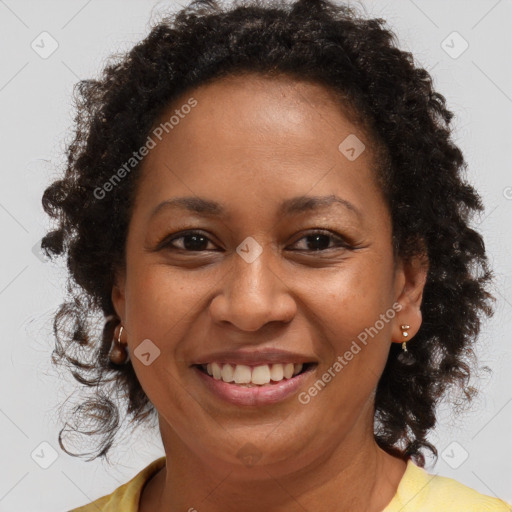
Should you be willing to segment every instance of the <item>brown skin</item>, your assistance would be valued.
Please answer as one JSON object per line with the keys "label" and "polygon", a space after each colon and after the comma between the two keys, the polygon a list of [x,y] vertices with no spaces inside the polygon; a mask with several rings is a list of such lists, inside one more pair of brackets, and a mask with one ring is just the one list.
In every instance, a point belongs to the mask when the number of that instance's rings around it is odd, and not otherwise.
{"label": "brown skin", "polygon": [[[111,296],[124,329],[122,339],[132,352],[148,337],[162,352],[149,367],[132,355],[133,366],[142,386],[158,412],[167,465],[145,486],[140,503],[140,511],[175,512],[195,508],[200,512],[269,510],[273,512],[314,510],[379,512],[391,501],[407,464],[377,447],[373,433],[374,393],[392,342],[402,342],[401,324],[409,324],[409,341],[422,325],[420,307],[427,269],[416,260],[407,264],[393,261],[390,214],[372,173],[371,141],[343,115],[331,92],[321,85],[294,81],[285,77],[270,79],[253,75],[219,80],[184,94],[161,118],[166,120],[192,96],[198,103],[146,157],[127,238],[127,270],[119,274]],[[208,391],[189,364],[206,354],[220,350],[277,348],[306,354],[319,365],[300,391],[307,391],[363,331],[398,303],[403,307],[306,406],[294,395],[273,406],[243,407],[224,402]],[[360,221],[350,210],[335,206],[281,218],[276,213],[281,201],[295,196],[336,194],[354,204],[363,213]],[[221,219],[169,208],[150,221],[151,210],[163,200],[181,196],[200,196],[223,203],[231,217]],[[198,229],[208,238],[199,252],[172,251],[169,247],[154,251],[159,240],[184,229]],[[334,238],[325,242],[336,248],[336,233],[349,239],[358,249],[337,248],[320,251],[311,239],[303,238],[317,229],[332,231]],[[350,161],[337,149],[341,141],[354,132],[367,146],[356,161]],[[250,265],[235,252],[238,245],[250,235],[264,248],[262,254]],[[256,465],[248,468],[236,454],[249,441],[263,455]],[[178,248],[193,240],[180,238],[172,243]]]}

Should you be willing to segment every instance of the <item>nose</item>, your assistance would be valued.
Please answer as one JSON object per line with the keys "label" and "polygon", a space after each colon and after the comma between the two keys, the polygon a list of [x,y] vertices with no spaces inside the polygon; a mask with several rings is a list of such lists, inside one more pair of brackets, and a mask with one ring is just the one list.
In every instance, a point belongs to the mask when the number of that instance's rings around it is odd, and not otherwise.
{"label": "nose", "polygon": [[233,258],[232,266],[222,282],[222,291],[214,297],[210,304],[210,312],[214,322],[219,324],[228,322],[241,331],[256,331],[262,328],[267,323],[274,322],[289,323],[296,314],[296,302],[293,297],[293,293],[283,273],[278,270],[278,265],[271,265],[272,256],[267,248],[257,259],[249,263],[236,253]]}

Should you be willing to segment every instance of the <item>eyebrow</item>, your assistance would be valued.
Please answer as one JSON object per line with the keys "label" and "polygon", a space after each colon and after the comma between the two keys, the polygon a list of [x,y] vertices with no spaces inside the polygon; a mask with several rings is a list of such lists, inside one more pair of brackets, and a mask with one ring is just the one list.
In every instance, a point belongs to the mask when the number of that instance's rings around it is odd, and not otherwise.
{"label": "eyebrow", "polygon": [[[341,205],[346,209],[354,213],[357,217],[362,218],[362,214],[360,210],[347,200],[333,194],[326,196],[299,196],[284,200],[281,204],[277,213],[278,217],[295,215],[310,211],[315,211],[328,208],[333,205]],[[174,208],[178,208],[202,215],[213,217],[227,217],[227,210],[219,203],[205,198],[190,196],[188,197],[179,197],[166,200],[157,205],[150,214],[150,218],[152,218],[163,209]]]}

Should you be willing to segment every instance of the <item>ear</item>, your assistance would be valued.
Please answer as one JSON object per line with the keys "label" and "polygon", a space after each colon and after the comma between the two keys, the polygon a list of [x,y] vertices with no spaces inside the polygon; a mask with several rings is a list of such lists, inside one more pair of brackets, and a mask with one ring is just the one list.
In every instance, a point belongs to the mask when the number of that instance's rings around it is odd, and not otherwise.
{"label": "ear", "polygon": [[125,306],[126,302],[125,297],[125,282],[126,282],[124,270],[118,268],[115,272],[115,277],[111,295],[112,302],[117,315],[120,319],[122,325],[125,325]]}
{"label": "ear", "polygon": [[[407,261],[399,260],[395,276],[395,302],[399,303],[402,307],[396,315],[392,333],[392,341],[399,343],[410,340],[419,330],[422,322],[422,314],[420,309],[422,301],[424,288],[427,279],[429,263],[425,245],[423,242],[423,252]],[[405,324],[409,326],[407,339],[403,335],[400,326]]]}

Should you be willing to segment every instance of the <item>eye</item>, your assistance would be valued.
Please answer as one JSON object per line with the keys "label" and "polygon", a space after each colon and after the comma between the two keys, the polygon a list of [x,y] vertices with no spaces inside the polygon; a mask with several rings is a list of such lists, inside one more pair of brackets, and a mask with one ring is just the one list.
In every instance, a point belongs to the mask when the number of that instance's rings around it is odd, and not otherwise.
{"label": "eye", "polygon": [[[163,248],[188,252],[201,252],[206,251],[209,243],[216,247],[206,235],[198,231],[181,232],[178,236],[172,236],[172,238],[166,238],[158,243],[157,250]],[[303,240],[306,240],[307,249],[290,249],[294,251],[307,252],[318,252],[341,247],[348,249],[352,248],[343,238],[328,231],[314,231],[304,236],[295,242],[294,245]],[[334,245],[330,244],[334,241]]]}
{"label": "eye", "polygon": [[[160,242],[158,244],[157,248],[167,248],[171,250],[179,250],[189,252],[201,252],[205,250],[208,245],[209,238],[200,232],[198,231],[188,231],[180,234],[180,236],[173,236],[171,239],[167,238]],[[174,244],[178,240],[183,240],[181,247]]]}
{"label": "eye", "polygon": [[[315,231],[299,239],[296,243],[305,240],[309,241],[305,245],[309,247],[314,247],[313,249],[309,248],[305,252],[318,252],[341,247],[348,249],[352,248],[343,238],[328,231]],[[330,241],[334,241],[335,245],[330,247]]]}

